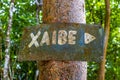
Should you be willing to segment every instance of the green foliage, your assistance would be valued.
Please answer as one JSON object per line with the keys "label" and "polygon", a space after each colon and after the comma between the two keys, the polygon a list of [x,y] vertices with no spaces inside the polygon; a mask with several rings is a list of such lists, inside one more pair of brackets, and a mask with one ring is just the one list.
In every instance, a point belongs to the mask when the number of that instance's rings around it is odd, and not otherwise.
{"label": "green foliage", "polygon": [[[14,80],[34,80],[35,74],[36,68],[37,70],[36,63],[37,62],[18,62],[17,59],[17,55],[19,51],[19,48],[20,38],[22,34],[23,28],[29,26],[36,25],[36,6],[34,0],[16,0],[15,5],[13,19],[12,31],[11,36],[11,60],[10,64],[11,68],[11,72]],[[107,52],[106,73],[106,80],[120,80],[120,63],[120,41],[120,1],[118,0],[111,0],[111,14],[110,35],[108,48]],[[104,0],[86,0],[86,20],[88,24],[101,24],[103,27],[104,25],[105,9],[105,5]],[[0,27],[2,27],[3,38],[2,43],[2,54],[0,60],[0,73],[2,73],[3,68],[4,64],[5,46],[5,42],[6,32],[8,24],[9,10],[10,0],[0,0]],[[88,80],[96,80],[98,75],[98,70],[99,66],[98,64],[94,62],[90,62],[89,64],[88,62]],[[40,14],[40,19],[42,15],[43,14]]]}
{"label": "green foliage", "polygon": [[[20,36],[21,38],[23,28],[29,26],[36,25],[36,17],[35,19],[36,6],[34,2],[34,0],[28,1],[30,0],[17,0],[15,3],[15,5],[13,17],[12,32],[10,36],[11,36],[11,52],[10,50],[11,56],[10,54],[11,58],[10,63],[11,69],[11,73],[13,77],[13,79],[18,80],[24,80],[22,79],[29,80],[33,80],[35,75],[36,67],[36,63],[34,62],[18,62],[17,57],[17,55],[19,51]],[[5,38],[8,24],[9,12],[9,8],[10,2],[8,1],[3,0],[1,1],[0,2],[0,27],[2,27],[2,29],[4,37],[4,43],[5,43]],[[2,50],[3,48],[2,56],[3,56],[0,62],[0,65],[3,71],[4,62],[5,50],[5,45],[6,44],[4,44]],[[2,73],[1,71],[0,73]],[[1,75],[0,77],[2,77]]]}

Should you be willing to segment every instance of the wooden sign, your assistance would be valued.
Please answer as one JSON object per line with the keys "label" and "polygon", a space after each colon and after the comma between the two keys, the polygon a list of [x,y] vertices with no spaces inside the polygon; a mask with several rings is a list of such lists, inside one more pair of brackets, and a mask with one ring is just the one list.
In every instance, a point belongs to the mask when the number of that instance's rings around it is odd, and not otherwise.
{"label": "wooden sign", "polygon": [[103,39],[104,37],[103,30],[100,26],[96,25],[77,24],[75,24],[55,23],[53,24],[42,24],[38,26],[30,27],[29,27],[25,29],[24,30],[21,41],[20,50],[18,58],[20,60],[57,60],[72,60],[97,61],[101,60],[101,59],[103,55]]}

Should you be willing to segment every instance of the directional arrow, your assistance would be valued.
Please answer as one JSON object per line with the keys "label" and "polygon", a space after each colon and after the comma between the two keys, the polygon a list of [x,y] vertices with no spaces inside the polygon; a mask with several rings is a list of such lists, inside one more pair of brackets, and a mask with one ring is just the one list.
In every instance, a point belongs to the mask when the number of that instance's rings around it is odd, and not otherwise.
{"label": "directional arrow", "polygon": [[85,33],[84,37],[84,41],[86,45],[87,44],[91,42],[97,38],[92,35],[88,33]]}

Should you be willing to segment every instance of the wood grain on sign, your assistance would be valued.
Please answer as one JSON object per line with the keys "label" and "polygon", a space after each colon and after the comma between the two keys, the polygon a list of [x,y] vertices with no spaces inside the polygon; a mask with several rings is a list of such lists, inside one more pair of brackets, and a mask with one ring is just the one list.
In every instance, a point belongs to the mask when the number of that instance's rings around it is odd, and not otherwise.
{"label": "wood grain on sign", "polygon": [[25,29],[24,30],[21,41],[20,50],[18,58],[20,60],[57,60],[82,60],[87,61],[100,61],[102,56],[103,56],[103,39],[104,33],[103,35],[103,30],[100,26],[96,25],[77,24],[60,23],[56,23],[52,24],[43,24],[33,27],[29,27]]}

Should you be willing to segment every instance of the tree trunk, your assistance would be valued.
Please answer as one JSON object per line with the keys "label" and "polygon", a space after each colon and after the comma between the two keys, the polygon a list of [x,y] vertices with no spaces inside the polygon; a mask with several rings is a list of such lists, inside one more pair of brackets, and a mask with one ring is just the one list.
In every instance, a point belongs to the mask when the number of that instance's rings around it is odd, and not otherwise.
{"label": "tree trunk", "polygon": [[8,25],[7,31],[6,42],[6,47],[5,54],[6,52],[5,57],[4,70],[4,75],[3,73],[4,80],[9,80],[9,76],[10,78],[11,76],[10,77],[8,73],[9,69],[10,64],[9,66],[10,62],[10,45],[11,47],[10,43],[10,39],[11,41],[10,36],[12,26],[12,22],[13,12],[14,4],[14,0],[11,0],[9,12],[9,16]]}
{"label": "tree trunk", "polygon": [[40,0],[35,0],[36,4],[36,21],[38,25],[40,23],[39,14],[40,11],[42,7],[42,2],[44,1]]}
{"label": "tree trunk", "polygon": [[[58,23],[56,22],[65,23],[86,23],[85,16],[85,4],[84,0],[43,0],[43,23]],[[40,72],[39,76],[39,80],[86,80],[87,76],[87,62],[75,61],[60,61],[50,60],[48,61],[42,61],[38,62]]]}
{"label": "tree trunk", "polygon": [[105,0],[105,7],[106,5],[105,10],[106,10],[105,19],[105,25],[104,29],[105,33],[104,42],[104,50],[103,59],[100,64],[99,74],[98,79],[99,80],[105,80],[105,65],[106,61],[107,49],[108,42],[110,30],[110,1],[109,0]]}

